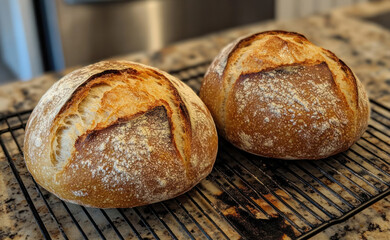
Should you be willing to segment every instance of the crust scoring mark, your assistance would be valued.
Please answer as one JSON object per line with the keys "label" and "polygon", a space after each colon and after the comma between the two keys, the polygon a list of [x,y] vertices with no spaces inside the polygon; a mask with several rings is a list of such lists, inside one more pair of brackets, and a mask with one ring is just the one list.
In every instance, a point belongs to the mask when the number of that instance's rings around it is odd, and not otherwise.
{"label": "crust scoring mark", "polygon": [[[344,72],[345,75],[342,81],[338,81],[339,83],[338,85],[336,81],[336,84],[342,89],[348,89],[344,86],[346,86],[348,82],[348,79],[352,79],[351,85],[353,85],[353,89],[352,96],[348,97],[347,100],[351,108],[356,109],[359,107],[359,92],[358,87],[357,80],[355,76],[349,67],[340,59],[333,53],[331,51],[324,49],[320,48],[323,50],[323,55],[327,58],[331,59],[337,66],[340,70]],[[348,96],[351,95],[348,90],[343,93]],[[338,76],[332,76],[335,78]]]}
{"label": "crust scoring mark", "polygon": [[[112,86],[105,84],[98,84],[91,87],[87,96],[82,101],[78,103],[77,111],[68,115],[61,119],[60,126],[56,129],[54,141],[52,143],[52,147],[53,151],[51,156],[52,164],[61,169],[71,155],[74,149],[74,141],[82,134],[83,130],[92,127],[96,127],[96,123],[95,119],[98,115],[98,108],[105,92],[112,88]],[[111,113],[107,108],[104,113],[104,118],[110,117]]]}
{"label": "crust scoring mark", "polygon": [[[319,61],[325,61],[332,70],[333,79],[344,95],[349,106],[355,114],[358,108],[359,90],[358,92],[357,80],[350,69],[339,59],[331,52],[325,49],[315,46],[302,35],[294,32],[276,31],[267,31],[247,36],[232,43],[219,54],[210,69],[218,65],[225,67],[218,70],[219,77],[222,78],[222,99],[219,103],[220,106],[218,116],[222,126],[226,126],[226,101],[236,80],[239,75],[254,72],[259,72],[271,68],[282,67],[293,63],[307,65],[313,64]],[[352,76],[352,83],[353,89],[348,88],[348,83]],[[259,49],[256,51],[246,50],[250,45],[252,49]],[[274,46],[268,48],[263,45]],[[266,41],[272,41],[267,45]],[[224,133],[227,129],[222,129]],[[266,53],[270,50],[270,54]],[[253,65],[254,63],[258,66]]]}
{"label": "crust scoring mark", "polygon": [[[305,60],[297,59],[297,56],[290,54],[292,58],[286,61],[279,57],[280,58],[270,57],[274,54],[269,54],[269,49],[264,49],[263,52],[253,52],[245,50],[250,47],[255,48],[267,41],[277,41],[277,44],[282,44],[283,48],[279,47],[283,50],[284,54],[289,52],[289,47],[295,47],[302,44],[302,42],[309,42],[303,35],[296,33],[281,31],[267,31],[247,36],[235,42],[228,52],[221,53],[222,58],[224,58],[225,65],[232,69],[231,71],[227,71],[229,74],[224,73],[222,76],[223,80],[223,84],[222,89],[224,98],[222,100],[220,111],[221,120],[223,125],[226,126],[226,103],[227,99],[230,94],[234,84],[239,75],[248,71],[247,69],[251,70],[250,66],[246,66],[248,58],[252,58],[254,57],[259,61],[252,61],[259,65],[254,67],[259,71],[262,71],[269,68],[274,68],[294,63],[305,62]],[[282,34],[286,37],[295,38],[295,42],[289,42],[279,37],[278,34]],[[238,68],[241,72],[234,70]],[[226,128],[222,130],[226,133]]]}
{"label": "crust scoring mark", "polygon": [[[320,145],[318,155],[321,156],[326,156],[335,151],[340,145],[341,132],[348,123],[348,114],[344,112],[344,106],[347,104],[345,99],[340,99],[337,86],[327,65],[324,61],[323,63],[311,66],[298,65],[282,67],[267,71],[262,71],[258,73],[245,74],[241,75],[234,86],[234,101],[237,106],[237,113],[239,118],[258,118],[261,116],[265,116],[260,124],[265,132],[270,132],[270,136],[281,134],[286,131],[294,133],[292,135],[301,137],[300,143],[305,143],[307,148],[311,148],[313,144]],[[251,142],[261,143],[264,147],[271,147],[273,143],[272,139],[268,139],[267,136],[255,140],[247,137],[248,132],[239,132],[237,136],[241,139],[241,143],[248,150],[252,150],[252,146]],[[290,126],[289,130],[285,129],[284,123],[280,129],[268,129],[267,124],[276,122],[283,122]],[[316,139],[324,135],[329,136],[332,141],[327,141],[320,143],[311,140],[314,134]],[[253,110],[249,109],[252,105],[256,105],[257,109]],[[307,135],[308,130],[312,133]]]}
{"label": "crust scoring mark", "polygon": [[[76,149],[81,152],[83,157],[77,156],[66,168],[73,173],[77,172],[81,169],[86,172],[86,177],[99,181],[95,186],[102,190],[106,190],[110,191],[113,189],[124,191],[125,186],[138,190],[128,197],[150,203],[164,199],[177,191],[174,184],[178,181],[185,182],[186,176],[180,172],[184,163],[164,158],[170,155],[179,155],[174,146],[172,133],[166,108],[162,105],[153,108],[143,113],[139,113],[128,118],[118,120],[117,122],[105,128],[90,131],[79,137],[76,144]],[[91,187],[87,186],[87,191],[94,195],[99,192]],[[90,146],[90,148],[85,148],[85,146]]]}
{"label": "crust scoring mark", "polygon": [[[53,125],[57,127],[51,130],[54,135],[52,143],[51,161],[53,165],[60,169],[68,162],[75,150],[74,146],[77,139],[82,135],[88,131],[105,128],[115,123],[121,118],[129,118],[139,112],[145,112],[156,106],[163,104],[167,111],[175,146],[183,162],[187,163],[191,155],[191,149],[184,146],[191,146],[188,141],[191,141],[191,124],[187,109],[176,89],[170,81],[163,75],[152,69],[147,69],[137,70],[129,68],[122,70],[111,70],[102,72],[91,77],[83,84],[75,90],[70,100],[66,103],[57,116]],[[127,102],[117,96],[123,93],[122,98],[129,98]],[[116,105],[110,104],[115,100]]]}

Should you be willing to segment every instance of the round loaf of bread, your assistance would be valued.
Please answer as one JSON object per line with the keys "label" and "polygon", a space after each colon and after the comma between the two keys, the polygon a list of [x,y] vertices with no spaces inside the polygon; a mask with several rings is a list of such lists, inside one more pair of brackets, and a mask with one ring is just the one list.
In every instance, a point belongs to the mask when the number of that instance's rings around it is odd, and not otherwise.
{"label": "round loaf of bread", "polygon": [[269,31],[255,34],[237,40],[226,46],[214,60],[207,72],[201,85],[200,96],[212,114],[220,134],[237,147],[253,154],[268,157],[286,159],[318,159],[327,157],[348,149],[353,143],[359,139],[367,127],[369,116],[369,104],[366,92],[360,82],[347,65],[339,59],[331,52],[315,45],[310,42],[303,36],[297,33],[280,31]]}
{"label": "round loaf of bread", "polygon": [[218,143],[216,129],[211,115],[199,97],[185,84],[171,75],[157,69],[143,65],[125,61],[103,61],[77,70],[67,75],[52,86],[41,99],[28,120],[24,144],[24,155],[26,164],[31,174],[40,185],[63,200],[87,206],[102,208],[120,208],[144,205],[172,198],[189,190],[210,173],[216,158]]}

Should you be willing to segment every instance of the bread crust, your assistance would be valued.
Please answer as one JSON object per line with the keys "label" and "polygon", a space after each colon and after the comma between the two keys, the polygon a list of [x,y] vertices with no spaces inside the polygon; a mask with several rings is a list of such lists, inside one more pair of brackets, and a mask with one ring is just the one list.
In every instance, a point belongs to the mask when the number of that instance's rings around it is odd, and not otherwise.
{"label": "bread crust", "polygon": [[144,205],[172,198],[189,190],[210,173],[216,157],[218,142],[215,125],[209,112],[204,104],[189,87],[169,74],[154,68],[140,64],[124,61],[103,61],[77,70],[69,74],[52,86],[42,98],[32,113],[27,123],[24,146],[24,155],[27,167],[34,178],[41,186],[64,200],[86,206],[102,208],[120,208]]}
{"label": "bread crust", "polygon": [[302,35],[294,32],[276,31],[269,31],[254,34],[237,40],[227,46],[213,61],[204,77],[199,95],[209,109],[214,118],[219,133],[236,146],[251,153],[267,157],[286,159],[318,159],[327,157],[348,149],[355,142],[361,137],[368,125],[369,113],[369,104],[367,95],[361,83],[346,64],[329,51],[314,45]]}

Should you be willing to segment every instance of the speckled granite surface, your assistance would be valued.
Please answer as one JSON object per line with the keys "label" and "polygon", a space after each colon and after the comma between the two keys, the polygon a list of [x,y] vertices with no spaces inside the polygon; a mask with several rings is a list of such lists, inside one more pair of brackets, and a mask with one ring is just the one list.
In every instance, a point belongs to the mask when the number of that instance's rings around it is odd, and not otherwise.
{"label": "speckled granite surface", "polygon": [[[286,22],[272,22],[260,23],[234,29],[179,43],[165,48],[157,52],[126,55],[114,58],[131,60],[151,65],[168,71],[211,60],[223,46],[239,36],[254,32],[277,29],[300,32],[313,42],[332,51],[349,65],[366,87],[371,98],[390,108],[390,30],[365,20],[365,18],[386,12],[390,12],[390,1],[376,3],[371,3],[333,12],[329,14]],[[0,238],[29,239],[36,239],[41,238],[40,233],[17,183],[1,151],[0,153]],[[390,239],[390,197],[387,197],[361,212],[343,223],[331,226],[311,239]],[[19,82],[0,86],[0,113],[14,112],[33,108],[43,93],[57,80],[72,69],[68,69],[63,72],[44,75],[27,82]],[[53,235],[60,237],[58,230],[53,230]],[[15,160],[17,164],[23,164],[22,158]],[[37,192],[29,192],[34,197],[38,197]],[[39,209],[45,211],[44,206],[35,206]],[[26,177],[27,173],[21,173],[22,177]],[[16,137],[22,139],[23,135]]]}

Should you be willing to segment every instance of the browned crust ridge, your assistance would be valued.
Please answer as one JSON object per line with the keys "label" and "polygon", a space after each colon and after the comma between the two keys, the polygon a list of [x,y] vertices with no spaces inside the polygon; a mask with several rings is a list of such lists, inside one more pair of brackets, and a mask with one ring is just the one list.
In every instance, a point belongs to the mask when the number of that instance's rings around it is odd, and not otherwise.
{"label": "browned crust ridge", "polygon": [[[369,107],[367,95],[362,85],[347,65],[330,51],[314,45],[305,37],[298,33],[275,30],[263,32],[250,35],[237,40],[226,46],[214,60],[205,75],[199,95],[208,107],[213,116],[220,134],[239,148],[255,154],[269,157],[291,159],[312,159],[323,158],[345,150],[360,138],[367,126],[369,115]],[[295,152],[302,152],[302,154],[295,154],[291,151],[287,152],[283,151],[266,150],[262,147],[264,143],[257,135],[267,136],[266,130],[258,129],[263,125],[254,126],[253,133],[245,128],[242,122],[247,121],[251,126],[251,122],[256,122],[262,117],[253,115],[260,106],[254,104],[253,100],[244,100],[237,103],[235,99],[243,95],[250,97],[257,94],[261,98],[261,90],[248,94],[244,94],[251,89],[237,90],[236,85],[245,79],[255,78],[259,75],[267,73],[273,74],[279,69],[290,69],[298,66],[305,67],[318,66],[324,63],[332,76],[321,82],[317,82],[318,86],[312,86],[313,91],[318,89],[321,85],[328,84],[325,90],[333,95],[326,98],[343,105],[344,117],[341,113],[335,115],[338,123],[332,119],[331,127],[336,129],[335,134],[340,134],[336,131],[343,132],[344,136],[340,138],[337,136],[339,143],[338,149],[329,150],[329,152],[318,154],[320,150],[316,148],[313,154],[295,147]],[[285,120],[295,121],[287,116],[276,122],[267,124],[262,127],[271,125],[275,129],[281,124],[290,124]],[[236,109],[243,108],[247,109],[244,115],[237,114]],[[296,78],[303,78],[298,74],[313,74],[309,72],[297,72]],[[272,91],[288,91],[281,86]],[[281,135],[276,138],[284,138],[284,142],[292,140]],[[264,79],[261,88],[267,88],[267,83]],[[293,79],[288,79],[285,84],[293,84]],[[321,146],[318,142],[322,140],[318,140],[310,144]],[[275,104],[275,100],[267,100],[266,103]],[[261,114],[275,116],[269,111]],[[284,148],[290,148],[289,143],[284,143]],[[259,148],[247,146],[257,144]],[[305,118],[309,126],[312,122]],[[329,105],[326,111],[332,111]],[[317,73],[326,75],[324,71]],[[278,75],[283,79],[286,75]],[[292,106],[284,106],[286,110]],[[243,142],[245,137],[247,141],[245,145]],[[307,144],[306,149],[312,149]],[[255,86],[253,82],[248,84]],[[249,104],[252,108],[246,108]],[[324,120],[321,124],[327,124]],[[325,125],[321,128],[328,128]],[[241,138],[237,135],[241,133]],[[254,142],[249,144],[249,140]]]}
{"label": "browned crust ridge", "polygon": [[210,173],[215,160],[218,145],[216,131],[211,115],[203,103],[189,87],[170,75],[152,67],[125,61],[108,61],[94,64],[75,71],[66,76],[53,86],[43,97],[31,115],[27,125],[24,149],[26,164],[37,183],[64,200],[87,206],[103,208],[124,207],[132,207],[169,199],[189,190],[202,179]]}

